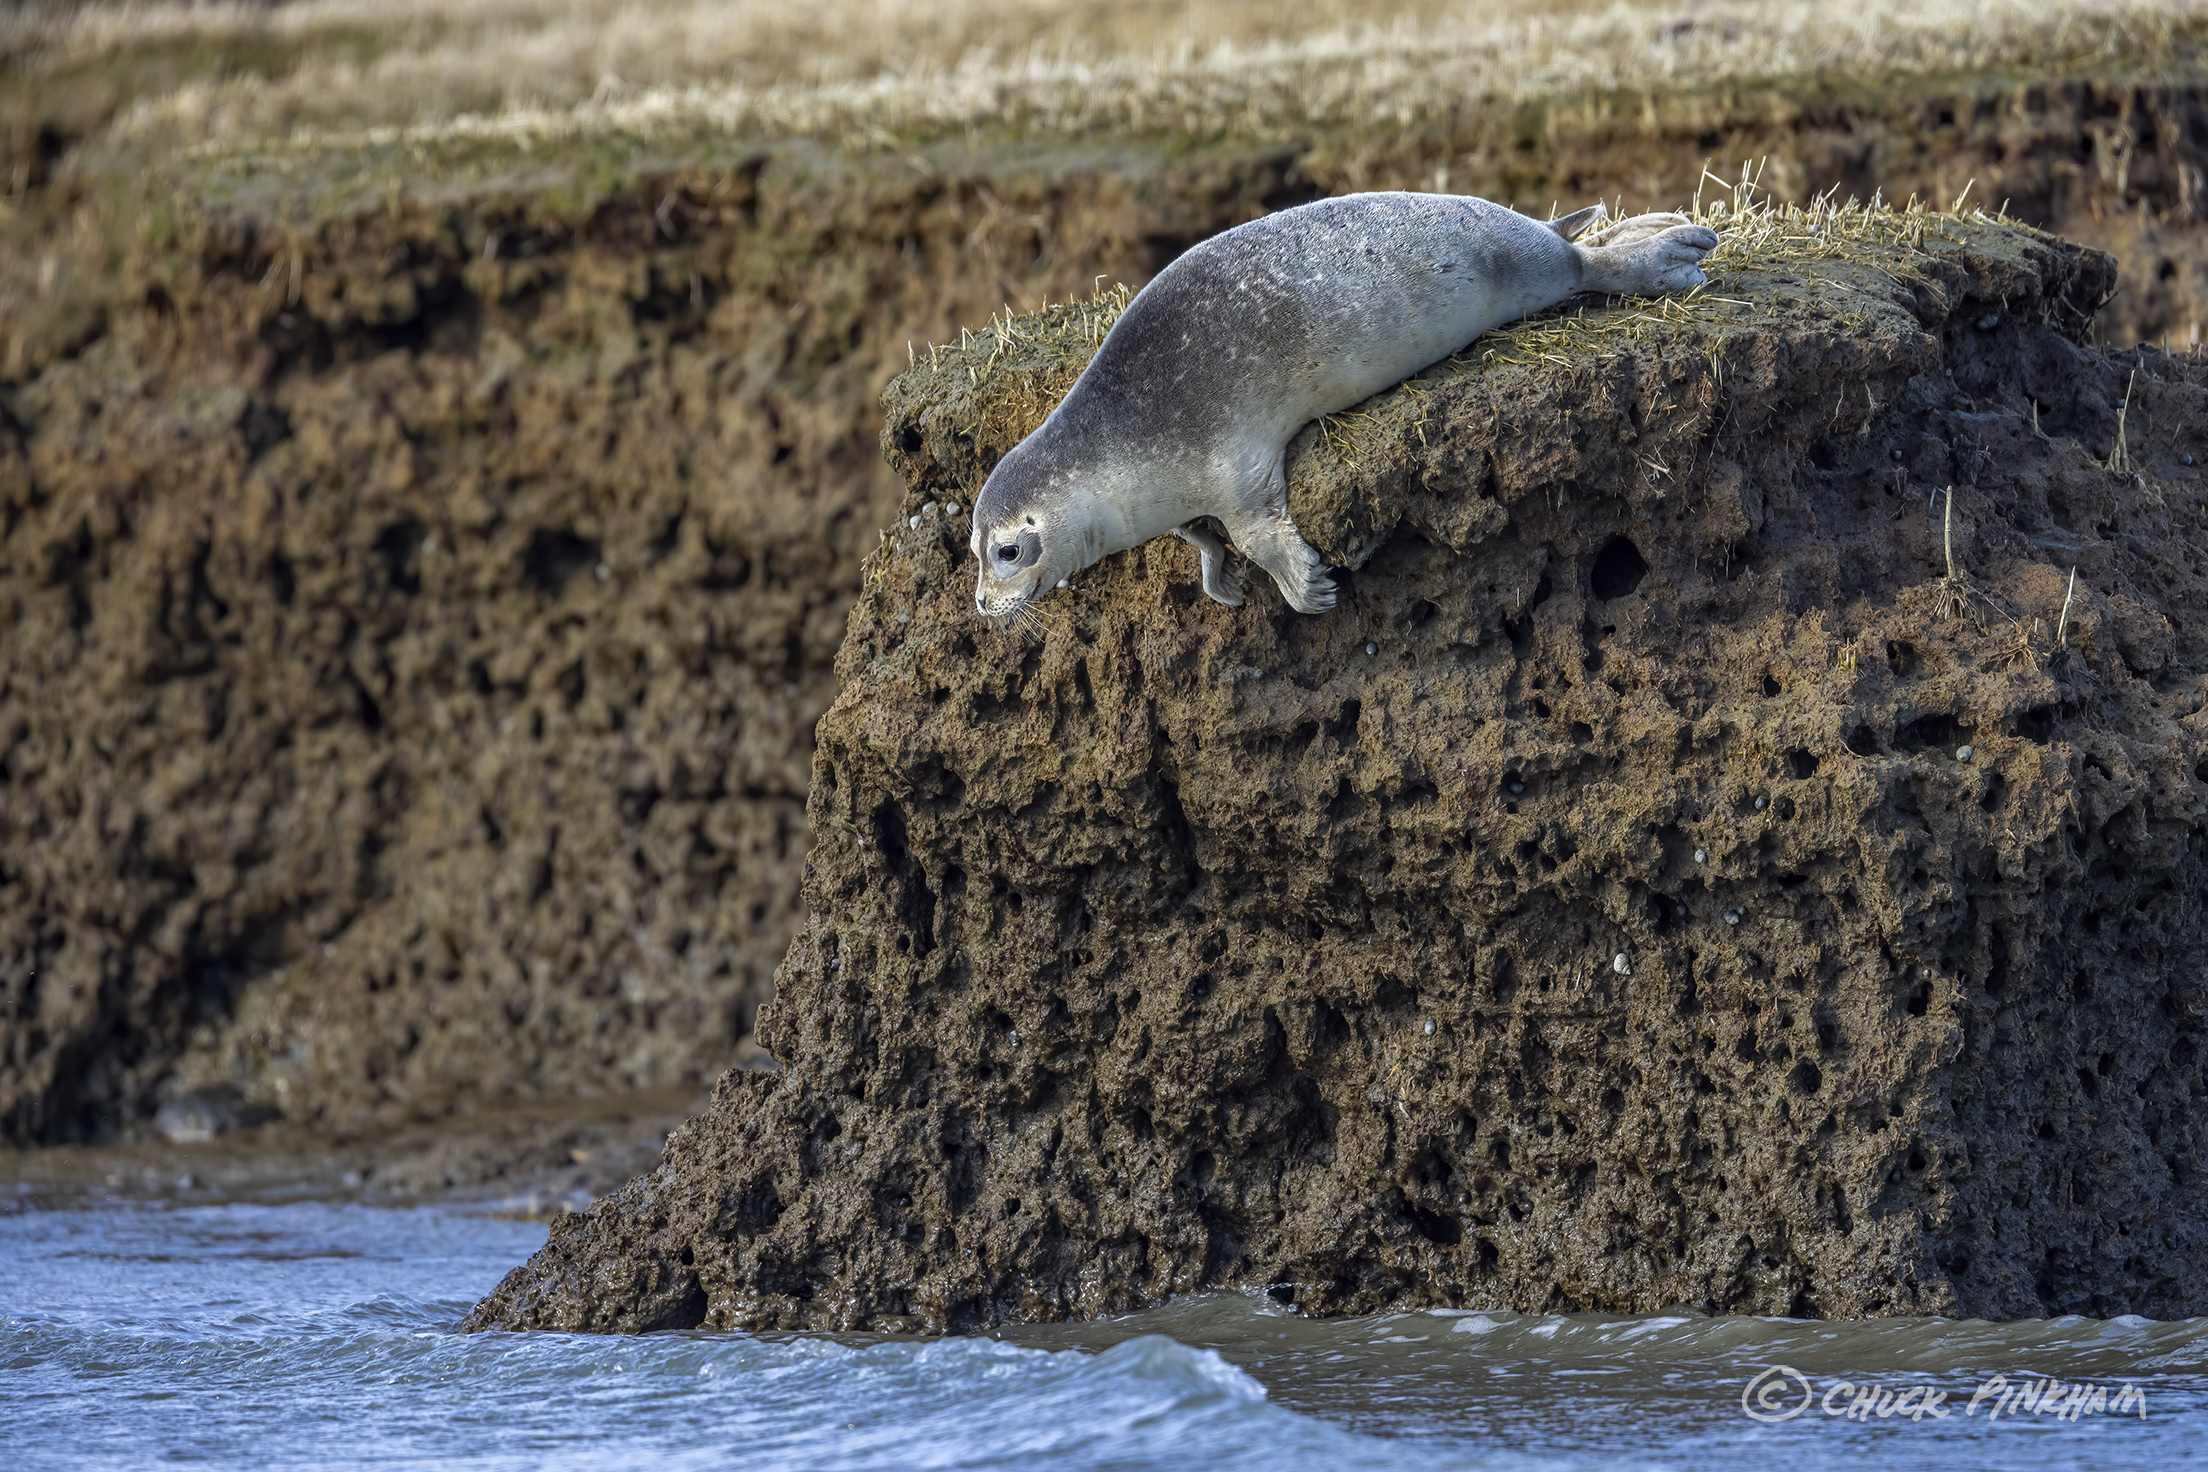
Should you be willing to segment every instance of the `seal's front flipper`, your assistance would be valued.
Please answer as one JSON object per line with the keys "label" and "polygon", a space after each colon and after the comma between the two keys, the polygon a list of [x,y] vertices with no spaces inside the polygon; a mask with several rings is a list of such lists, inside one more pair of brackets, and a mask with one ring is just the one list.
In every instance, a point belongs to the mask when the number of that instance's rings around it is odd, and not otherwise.
{"label": "seal's front flipper", "polygon": [[1331,611],[1336,605],[1336,591],[1323,560],[1303,539],[1283,508],[1275,510],[1249,524],[1229,529],[1237,548],[1272,576],[1289,605],[1302,613],[1317,614]]}
{"label": "seal's front flipper", "polygon": [[1568,242],[1576,240],[1581,234],[1606,217],[1607,212],[1604,204],[1599,203],[1559,219],[1546,222],[1551,229]]}
{"label": "seal's front flipper", "polygon": [[1199,523],[1192,522],[1175,529],[1177,535],[1198,548],[1201,554],[1202,583],[1206,594],[1214,600],[1230,606],[1240,606],[1244,601],[1240,579],[1228,564],[1226,546],[1223,541]]}

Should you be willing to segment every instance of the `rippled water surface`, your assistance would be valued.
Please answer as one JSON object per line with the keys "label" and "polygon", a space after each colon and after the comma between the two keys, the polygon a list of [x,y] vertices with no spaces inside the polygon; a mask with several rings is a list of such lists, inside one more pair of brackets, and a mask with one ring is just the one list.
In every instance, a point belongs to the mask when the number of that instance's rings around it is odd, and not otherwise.
{"label": "rippled water surface", "polygon": [[[2164,1468],[2200,1461],[2208,1436],[2208,1322],[2054,1320],[2006,1326],[1921,1320],[1852,1325],[1680,1315],[1628,1319],[1425,1313],[1336,1322],[1301,1321],[1264,1299],[1214,1294],[1116,1322],[928,1342],[814,1336],[662,1335],[633,1339],[449,1333],[469,1303],[543,1240],[543,1227],[450,1209],[106,1201],[0,1213],[0,1466],[23,1469],[205,1463],[223,1466],[917,1468],[1713,1467]],[[2076,1419],[1999,1405],[2053,1377],[2081,1390]],[[1973,1396],[1996,1374],[2004,1383],[1966,1415]]]}

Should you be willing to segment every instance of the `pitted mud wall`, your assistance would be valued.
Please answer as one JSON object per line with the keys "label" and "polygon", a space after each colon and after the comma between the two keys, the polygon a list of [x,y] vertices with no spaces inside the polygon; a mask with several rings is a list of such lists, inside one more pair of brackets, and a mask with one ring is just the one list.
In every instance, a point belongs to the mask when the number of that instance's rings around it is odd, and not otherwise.
{"label": "pitted mud wall", "polygon": [[[1137,285],[1188,243],[1264,211],[1342,189],[1440,186],[1545,207],[1603,194],[1673,204],[1692,196],[1704,161],[1769,156],[1763,182],[1785,196],[1825,186],[1947,197],[1961,188],[2125,253],[2126,288],[2101,313],[2105,334],[2183,339],[2201,306],[2200,101],[2192,90],[2076,87],[1990,91],[1982,99],[1807,105],[1773,97],[1599,100],[1376,139],[1188,153],[1003,151],[839,160],[796,146],[638,178],[591,209],[557,214],[532,192],[397,205],[306,227],[233,201],[171,243],[141,244],[114,280],[60,258],[51,290],[92,292],[81,311],[7,316],[0,427],[0,1133],[17,1140],[93,1137],[139,1127],[162,1096],[221,1083],[295,1116],[341,1123],[516,1095],[630,1090],[717,1074],[747,1026],[796,923],[810,745],[864,554],[900,493],[877,456],[878,393],[914,341],[950,340],[997,309],[1087,292],[1098,273]],[[0,278],[45,270],[27,254]]]}
{"label": "pitted mud wall", "polygon": [[1166,192],[1197,207],[1154,221],[1125,179],[1094,175],[1048,190],[1006,250],[1001,203],[970,181],[868,178],[752,165],[650,180],[571,225],[522,200],[348,220],[296,234],[219,219],[192,252],[153,253],[104,335],[9,392],[0,457],[0,615],[9,631],[0,665],[0,1115],[14,1140],[101,1136],[181,1090],[224,1085],[295,1116],[346,1123],[506,1096],[626,1091],[712,1077],[727,1065],[797,921],[811,740],[858,573],[899,495],[875,448],[878,391],[914,337],[950,336],[1003,301],[1147,270],[1151,237],[1204,234],[1260,210],[1254,176],[1214,175]]}
{"label": "pitted mud wall", "polygon": [[[2204,947],[2208,947],[2208,663],[2199,646],[2206,476],[2190,450],[2208,413],[2208,363],[2079,344],[2114,262],[2036,234],[1983,222],[1892,215],[1823,255],[1805,220],[1748,222],[1710,262],[1714,292],[1662,314],[1635,302],[1537,326],[1371,400],[1289,451],[1290,512],[1338,573],[1339,607],[1305,618],[1261,581],[1235,609],[1202,597],[1193,548],[1164,537],[1080,574],[1039,603],[1048,631],[991,626],[973,616],[962,520],[941,506],[1040,419],[1092,349],[1078,309],[1037,315],[896,381],[883,446],[908,479],[910,520],[870,561],[816,759],[807,915],[758,1027],[785,1071],[729,1074],[654,1171],[572,1218],[473,1311],[469,1326],[617,1331],[689,1327],[922,1331],[1118,1313],[1201,1288],[1254,1290],[1313,1314],[1414,1309],[1986,1316],[2200,1312]],[[1956,487],[1952,575],[1933,494]]]}

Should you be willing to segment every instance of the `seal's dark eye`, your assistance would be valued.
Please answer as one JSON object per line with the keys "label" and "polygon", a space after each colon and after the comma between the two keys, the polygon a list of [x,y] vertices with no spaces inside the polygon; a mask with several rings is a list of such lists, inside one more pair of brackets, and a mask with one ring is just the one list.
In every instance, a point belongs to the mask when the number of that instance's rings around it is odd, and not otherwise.
{"label": "seal's dark eye", "polygon": [[1000,544],[996,549],[996,556],[1000,561],[1008,563],[1016,561],[1019,555],[1019,550],[1015,544]]}

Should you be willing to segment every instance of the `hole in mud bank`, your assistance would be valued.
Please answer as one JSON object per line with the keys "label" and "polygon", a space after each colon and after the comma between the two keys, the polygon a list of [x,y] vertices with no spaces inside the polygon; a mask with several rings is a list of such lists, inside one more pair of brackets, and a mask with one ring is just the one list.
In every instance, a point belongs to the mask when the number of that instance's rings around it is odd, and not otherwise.
{"label": "hole in mud bank", "polygon": [[2008,937],[2002,928],[1995,927],[1990,930],[1988,940],[1988,967],[1984,986],[1989,997],[1997,997],[2006,990],[2009,978],[2011,959]]}
{"label": "hole in mud bank", "polygon": [[547,596],[557,596],[577,573],[597,565],[601,559],[599,544],[564,530],[540,529],[533,532],[523,558],[523,572],[528,581]]}
{"label": "hole in mud bank", "polygon": [[1928,1014],[1932,991],[1929,981],[1920,981],[1908,995],[1905,1006],[1907,1014],[1914,1017],[1922,1017]]}
{"label": "hole in mud bank", "polygon": [[369,732],[378,732],[384,727],[384,717],[380,704],[372,697],[365,687],[354,681],[357,716],[362,726]]}
{"label": "hole in mud bank", "polygon": [[417,563],[417,553],[427,534],[420,523],[409,519],[388,526],[379,533],[374,545],[374,551],[385,569],[387,581],[397,592],[412,596],[420,591]]}
{"label": "hole in mud bank", "polygon": [[1006,1198],[1003,1209],[1003,1216],[1008,1219],[1018,1215],[1022,1208],[1022,1204],[1019,1198]]}
{"label": "hole in mud bank", "polygon": [[1814,1064],[1804,1061],[1797,1064],[1789,1075],[1789,1085],[1796,1093],[1807,1095],[1816,1093],[1822,1086],[1822,1073]]}
{"label": "hole in mud bank", "polygon": [[898,431],[896,443],[901,451],[908,455],[915,455],[923,448],[924,438],[917,426],[907,424]]}
{"label": "hole in mud bank", "polygon": [[1600,1099],[1601,1107],[1607,1111],[1614,1112],[1621,1111],[1624,1105],[1624,1096],[1621,1090],[1615,1087],[1605,1089]]}
{"label": "hole in mud bank", "polygon": [[1590,575],[1590,587],[1595,599],[1608,601],[1634,594],[1649,571],[1649,566],[1635,544],[1629,538],[1619,535],[1609,538],[1597,554]]}
{"label": "hole in mud bank", "polygon": [[1782,686],[1768,671],[1764,676],[1761,683],[1761,691],[1764,697],[1768,698],[1775,697],[1782,692]]}
{"label": "hole in mud bank", "polygon": [[1922,670],[1922,659],[1916,647],[1907,641],[1889,640],[1886,645],[1886,658],[1890,668],[1898,678],[1912,678]]}
{"label": "hole in mud bank", "polygon": [[1858,724],[1849,730],[1843,739],[1843,744],[1851,753],[1860,757],[1869,757],[1877,754],[1879,748],[1875,734],[1867,724]]}
{"label": "hole in mud bank", "polygon": [[1418,1234],[1426,1240],[1438,1246],[1454,1247],[1462,1241],[1462,1231],[1460,1225],[1450,1217],[1424,1208],[1413,1202],[1405,1201],[1405,1214]]}
{"label": "hole in mud bank", "polygon": [[1267,1287],[1266,1292],[1268,1297],[1282,1306],[1293,1307],[1296,1295],[1295,1285],[1290,1284],[1275,1284]]}
{"label": "hole in mud bank", "polygon": [[1805,780],[1813,776],[1818,769],[1818,759],[1806,749],[1796,748],[1787,752],[1785,760],[1791,776],[1797,780]]}
{"label": "hole in mud bank", "polygon": [[291,437],[293,431],[288,414],[278,406],[261,401],[250,402],[238,426],[246,442],[249,458],[257,459],[275,445]]}
{"label": "hole in mud bank", "polygon": [[2057,1137],[2057,1133],[2051,1122],[2043,1122],[2039,1127],[2036,1133],[2038,1138],[2044,1141],[2054,1141]]}
{"label": "hole in mud bank", "polygon": [[1594,735],[1592,728],[1587,722],[1575,721],[1571,723],[1570,732],[1571,738],[1575,743],[1582,744],[1592,743]]}
{"label": "hole in mud bank", "polygon": [[1903,751],[1952,750],[1962,742],[1962,729],[1955,716],[1949,713],[1933,713],[1919,717],[1897,732],[1896,744]]}
{"label": "hole in mud bank", "polygon": [[679,1253],[679,1260],[682,1266],[687,1267],[695,1266],[695,1256],[692,1245],[685,1243]]}

